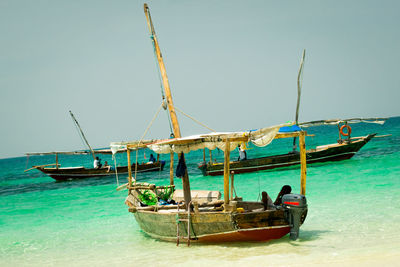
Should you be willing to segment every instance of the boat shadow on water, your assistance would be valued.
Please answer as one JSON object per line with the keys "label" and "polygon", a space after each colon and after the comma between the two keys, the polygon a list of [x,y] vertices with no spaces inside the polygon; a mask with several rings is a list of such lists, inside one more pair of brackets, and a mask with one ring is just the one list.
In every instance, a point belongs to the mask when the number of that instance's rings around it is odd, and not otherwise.
{"label": "boat shadow on water", "polygon": [[72,188],[92,186],[117,184],[116,183],[115,177],[106,177],[108,178],[100,177],[88,179],[80,179],[64,181],[55,181],[47,176],[40,174],[36,175],[29,174],[31,175],[22,175],[14,180],[22,179],[26,182],[26,179],[46,179],[41,181],[29,183],[18,183],[1,186],[0,191],[0,196],[15,195],[27,193],[40,192],[51,190],[68,189]]}
{"label": "boat shadow on water", "polygon": [[[96,177],[81,179],[71,179],[63,181],[56,181],[42,173],[39,172],[35,173],[14,173],[1,177],[0,184],[1,184],[0,191],[0,196],[16,195],[20,194],[36,192],[42,192],[50,190],[68,189],[73,188],[93,186],[113,185],[118,186],[116,178],[114,175],[110,176]],[[144,180],[149,177],[147,173],[141,173],[137,178],[138,181]],[[122,184],[126,182],[126,175],[119,175],[119,184]],[[156,180],[164,178],[160,175],[151,177]]]}
{"label": "boat shadow on water", "polygon": [[89,183],[81,183],[80,181],[76,181],[72,180],[73,181],[57,182],[53,181],[49,182],[45,182],[25,184],[18,184],[14,185],[2,186],[0,190],[0,196],[16,195],[21,194],[37,192],[42,192],[50,190],[68,189],[73,188],[89,186],[98,185],[103,185],[115,183],[115,180],[105,181],[104,179],[100,179],[97,181],[92,181]]}

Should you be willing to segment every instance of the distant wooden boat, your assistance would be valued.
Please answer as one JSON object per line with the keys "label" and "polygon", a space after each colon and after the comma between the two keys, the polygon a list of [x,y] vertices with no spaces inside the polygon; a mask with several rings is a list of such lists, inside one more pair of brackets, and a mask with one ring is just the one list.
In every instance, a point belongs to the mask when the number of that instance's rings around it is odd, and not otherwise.
{"label": "distant wooden boat", "polygon": [[[303,50],[300,66],[297,79],[297,102],[295,120],[295,126],[300,130],[307,127],[321,125],[337,125],[339,132],[339,139],[337,143],[319,146],[306,152],[308,164],[313,163],[344,160],[349,159],[355,155],[363,146],[376,136],[376,134],[370,134],[366,136],[351,138],[351,127],[347,124],[352,123],[358,123],[362,122],[383,124],[387,118],[361,118],[322,120],[303,123],[298,122],[300,102],[303,69],[305,56],[305,50]],[[293,139],[293,151],[286,154],[275,155],[243,160],[244,161],[234,161],[230,162],[230,168],[236,173],[244,173],[272,169],[291,166],[300,164],[300,160],[299,153],[296,149],[296,138]],[[206,163],[205,154],[204,152],[203,161],[197,165],[205,176],[209,175],[214,176],[223,174],[223,163],[213,162],[210,151],[210,161]]]}
{"label": "distant wooden boat", "polygon": [[[49,176],[58,181],[64,181],[76,179],[91,178],[100,177],[104,177],[118,174],[119,175],[128,175],[128,166],[123,166],[117,167],[117,173],[112,166],[109,170],[106,166],[98,169],[92,168],[86,168],[82,166],[78,167],[66,167],[62,168],[39,166],[34,166],[34,168],[44,173]],[[164,170],[165,161],[157,161],[159,162],[138,164],[137,167],[137,172],[139,173],[143,172],[160,171]],[[135,170],[135,164],[131,167]]]}
{"label": "distant wooden boat", "polygon": [[[35,166],[27,170],[36,169],[42,172],[51,177],[57,181],[65,181],[77,179],[104,177],[115,175],[128,175],[128,166],[118,166],[116,170],[113,166],[104,167],[98,168],[87,168],[83,166],[71,167],[59,167],[60,165],[58,162],[58,155],[62,154],[67,155],[77,155],[88,154],[88,152],[80,151],[74,152],[56,152],[34,153],[26,153],[27,156],[36,155],[56,155],[56,164],[50,164]],[[130,168],[137,169],[137,173],[145,172],[158,171],[162,171],[165,165],[165,161],[160,161],[158,156],[157,161],[137,164],[137,168],[134,163]],[[111,154],[111,150],[97,150],[96,154],[102,153],[103,154]],[[119,151],[120,153],[126,151]]]}
{"label": "distant wooden boat", "polygon": [[[319,146],[314,149],[307,150],[306,154],[307,164],[322,162],[346,160],[352,157],[367,143],[377,134],[370,134],[366,136],[354,138],[351,142],[345,142]],[[300,164],[300,154],[296,151],[285,154],[275,155],[244,160],[242,161],[230,161],[230,169],[236,173],[234,174],[251,172],[292,166]],[[223,173],[223,163],[203,162],[198,165],[204,176],[211,175],[209,176],[222,175]]]}
{"label": "distant wooden boat", "polygon": [[[64,181],[78,179],[100,177],[122,174],[128,174],[128,166],[120,166],[116,167],[110,166],[103,166],[99,168],[85,168],[84,166],[70,167],[60,167],[58,160],[58,155],[62,154],[65,155],[74,155],[91,154],[94,160],[96,160],[96,154],[112,154],[112,151],[109,149],[93,150],[86,138],[77,120],[71,111],[69,111],[71,117],[79,131],[82,138],[90,150],[88,151],[58,152],[26,153],[27,156],[36,155],[55,155],[55,164],[38,165],[24,171],[36,169],[51,177],[57,181]],[[166,161],[159,161],[159,155],[157,155],[157,161],[138,164],[132,164],[132,168],[137,170],[137,173],[155,171],[162,171]],[[143,141],[141,146],[137,145],[135,149],[144,148],[146,143],[152,141]],[[126,150],[114,151],[116,153],[126,152]]]}

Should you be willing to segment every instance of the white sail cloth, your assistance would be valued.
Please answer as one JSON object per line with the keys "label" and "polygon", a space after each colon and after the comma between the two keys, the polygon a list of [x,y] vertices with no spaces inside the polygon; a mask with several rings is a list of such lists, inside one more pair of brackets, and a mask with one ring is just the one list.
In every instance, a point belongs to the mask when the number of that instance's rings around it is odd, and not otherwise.
{"label": "white sail cloth", "polygon": [[229,150],[232,151],[241,143],[250,141],[257,146],[266,146],[273,140],[281,127],[293,125],[291,124],[286,124],[265,128],[254,131],[236,132],[224,132],[204,134],[166,140],[147,145],[153,151],[158,154],[162,154],[174,152],[175,153],[187,153],[190,151],[207,148],[211,150],[218,148],[225,151],[226,142],[227,138],[231,140]]}
{"label": "white sail cloth", "polygon": [[126,149],[126,145],[114,144],[112,143],[110,146],[111,151],[113,155],[117,153],[117,151],[124,149]]}
{"label": "white sail cloth", "polygon": [[126,152],[127,147],[129,144],[130,150],[133,150],[145,148],[148,143],[153,143],[157,141],[158,140],[140,140],[142,141],[138,141],[118,142],[112,142],[110,145],[110,149],[113,155],[119,152]]}
{"label": "white sail cloth", "polygon": [[299,126],[304,128],[313,126],[328,125],[336,125],[340,123],[346,123],[350,124],[359,123],[373,123],[382,125],[386,122],[387,118],[352,118],[350,119],[338,119],[322,120],[307,122],[300,123],[298,124]]}

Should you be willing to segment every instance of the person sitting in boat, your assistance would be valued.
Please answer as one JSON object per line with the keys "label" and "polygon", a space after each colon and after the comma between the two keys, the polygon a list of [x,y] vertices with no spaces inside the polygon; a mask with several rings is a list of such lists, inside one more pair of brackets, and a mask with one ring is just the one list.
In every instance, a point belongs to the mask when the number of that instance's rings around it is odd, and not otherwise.
{"label": "person sitting in boat", "polygon": [[154,154],[151,154],[149,160],[148,164],[149,163],[154,163],[156,160],[154,156],[152,155]]}
{"label": "person sitting in boat", "polygon": [[290,194],[291,192],[291,186],[289,185],[284,185],[278,195],[274,203],[274,205],[279,206],[277,205],[282,205],[282,199],[283,195]]}
{"label": "person sitting in boat", "polygon": [[111,166],[109,165],[107,161],[106,160],[103,166],[103,167],[108,169],[107,171],[108,173],[111,169]]}
{"label": "person sitting in boat", "polygon": [[244,146],[238,145],[239,153],[238,161],[247,160],[247,154],[244,148],[242,147]]}
{"label": "person sitting in boat", "polygon": [[275,209],[275,207],[272,200],[269,195],[268,195],[266,191],[263,191],[262,194],[262,198],[261,200],[264,207],[264,210],[271,210]]}
{"label": "person sitting in boat", "polygon": [[94,168],[97,169],[101,168],[102,166],[101,161],[102,160],[98,158],[100,157],[96,157],[94,161]]}

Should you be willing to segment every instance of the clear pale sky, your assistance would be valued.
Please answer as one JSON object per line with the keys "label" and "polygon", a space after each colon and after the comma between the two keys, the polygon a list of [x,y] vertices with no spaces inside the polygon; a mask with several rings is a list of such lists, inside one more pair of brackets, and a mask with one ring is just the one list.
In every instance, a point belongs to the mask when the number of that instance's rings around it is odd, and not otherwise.
{"label": "clear pale sky", "polygon": [[[307,49],[299,121],[338,118],[400,116],[400,77],[399,73],[400,51],[400,1],[318,1],[271,1],[184,1],[169,1],[148,1],[155,28],[164,58],[174,100],[176,106],[217,131],[228,131],[254,129],[294,120],[297,91],[297,76],[302,50]],[[107,147],[111,141],[135,140],[141,137],[161,103],[160,82],[144,13],[142,1],[100,1],[0,0],[0,81],[1,143],[0,158],[22,156],[24,152],[67,151],[84,148],[68,112],[72,110],[93,147]],[[151,127],[148,138],[167,138],[170,132],[164,111]],[[210,132],[178,114],[183,135]]]}

